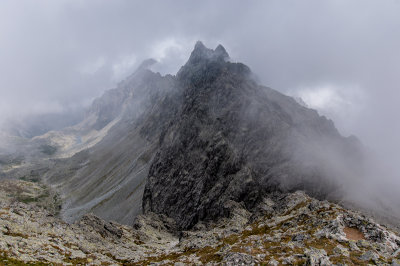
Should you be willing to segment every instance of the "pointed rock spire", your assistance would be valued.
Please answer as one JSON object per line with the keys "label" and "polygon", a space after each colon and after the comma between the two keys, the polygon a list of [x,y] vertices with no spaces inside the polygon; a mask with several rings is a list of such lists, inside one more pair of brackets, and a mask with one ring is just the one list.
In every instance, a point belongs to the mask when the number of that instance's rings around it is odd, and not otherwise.
{"label": "pointed rock spire", "polygon": [[189,62],[192,64],[195,64],[199,62],[212,57],[213,51],[214,50],[209,49],[206,47],[204,45],[201,41],[197,41],[194,48],[188,61]]}
{"label": "pointed rock spire", "polygon": [[200,41],[197,41],[194,48],[194,51],[199,50],[205,50],[207,49],[204,44]]}
{"label": "pointed rock spire", "polygon": [[[228,67],[228,63],[229,55],[225,49],[222,45],[218,45],[215,50],[207,48],[201,41],[197,41],[192,52],[188,61],[177,73],[178,79],[192,82],[192,84],[201,81],[208,79],[210,80],[219,75],[224,67]],[[209,73],[203,72],[207,69],[212,69],[212,71],[205,71]],[[240,67],[235,67],[238,69]]]}
{"label": "pointed rock spire", "polygon": [[227,53],[225,48],[220,44],[216,47],[215,52],[215,54],[218,56],[224,58],[222,59],[227,59],[229,58],[229,54]]}
{"label": "pointed rock spire", "polygon": [[218,45],[215,50],[210,49],[205,46],[201,41],[197,41],[194,48],[188,61],[189,64],[196,64],[203,61],[208,60],[225,60],[229,58],[229,56],[225,49],[222,45]]}

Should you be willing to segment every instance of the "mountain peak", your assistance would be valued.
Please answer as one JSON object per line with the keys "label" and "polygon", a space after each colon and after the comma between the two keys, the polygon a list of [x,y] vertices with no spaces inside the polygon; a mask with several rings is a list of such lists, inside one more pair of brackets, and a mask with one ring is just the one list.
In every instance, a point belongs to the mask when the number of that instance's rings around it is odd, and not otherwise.
{"label": "mountain peak", "polygon": [[197,41],[195,45],[194,50],[204,50],[208,48],[201,42],[201,41]]}
{"label": "mountain peak", "polygon": [[214,50],[211,49],[206,47],[201,41],[197,41],[192,52],[188,62],[192,64],[197,64],[197,63],[210,60],[213,61],[225,60],[229,58],[229,56],[225,49],[222,45],[218,45],[216,49]]}
{"label": "mountain peak", "polygon": [[219,44],[214,51],[215,51],[215,53],[219,56],[225,58],[223,59],[228,59],[229,57],[229,55],[224,47],[220,44]]}
{"label": "mountain peak", "polygon": [[136,71],[148,69],[148,68],[157,63],[157,61],[156,60],[152,58],[147,58],[149,59],[144,60],[139,66]]}
{"label": "mountain peak", "polygon": [[197,56],[205,56],[208,58],[221,58],[225,59],[229,58],[229,55],[224,47],[220,44],[213,50],[206,47],[201,41],[197,41],[194,47],[194,49],[192,53],[193,54]]}
{"label": "mountain peak", "polygon": [[[229,63],[228,64],[229,55],[225,49],[222,45],[218,45],[214,50],[206,47],[201,41],[197,41],[191,54],[186,64],[178,71],[177,75],[179,80],[189,81],[192,85],[212,80],[219,75],[224,68],[228,67]],[[231,69],[233,71],[246,70],[247,73],[247,67],[237,67],[237,70]]]}

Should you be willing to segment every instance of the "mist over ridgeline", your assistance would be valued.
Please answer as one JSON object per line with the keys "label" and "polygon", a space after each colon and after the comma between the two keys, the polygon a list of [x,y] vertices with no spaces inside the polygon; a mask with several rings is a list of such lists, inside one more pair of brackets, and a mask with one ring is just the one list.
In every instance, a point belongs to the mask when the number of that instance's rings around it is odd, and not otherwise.
{"label": "mist over ridgeline", "polygon": [[0,0],[0,265],[392,265],[400,265],[400,173],[398,152],[400,148],[399,98],[400,70],[400,4],[396,1],[357,0],[347,1],[239,1],[229,0],[209,1],[96,1]]}
{"label": "mist over ridgeline", "polygon": [[[114,89],[108,90],[85,111],[58,122],[60,127],[63,123],[71,124],[59,131],[54,123],[52,130],[37,136],[34,130],[24,134],[18,130],[8,143],[9,153],[2,156],[3,177],[33,178],[58,187],[65,200],[61,215],[68,221],[73,221],[90,211],[105,218],[128,224],[142,211],[165,214],[176,220],[180,228],[190,228],[199,221],[217,219],[230,213],[225,206],[228,201],[242,202],[249,210],[254,209],[266,193],[303,190],[312,196],[378,212],[385,219],[394,220],[400,213],[391,203],[397,196],[385,197],[386,185],[374,186],[376,169],[368,152],[355,136],[343,138],[330,120],[292,98],[258,83],[249,67],[241,63],[232,62],[225,48],[219,44],[215,50],[205,47],[202,42],[197,42],[187,62],[175,76],[155,73],[148,69],[157,62],[152,59],[144,61],[137,70]],[[36,128],[33,119],[31,128]]]}
{"label": "mist over ridgeline", "polygon": [[[7,144],[0,155],[0,225],[7,230],[0,232],[0,262],[32,262],[101,264],[105,263],[128,264],[168,263],[175,261],[191,264],[224,263],[228,264],[285,263],[302,263],[330,265],[334,262],[361,264],[370,261],[383,264],[396,262],[400,245],[400,237],[397,233],[399,214],[395,193],[391,195],[386,183],[376,187],[378,169],[368,151],[356,137],[343,137],[332,121],[295,99],[260,84],[248,66],[232,60],[222,44],[211,50],[198,41],[186,62],[175,75],[162,75],[149,70],[156,62],[152,59],[144,61],[136,71],[112,89],[95,99],[84,115],[58,122],[62,129],[42,127],[38,122],[39,131],[7,131]],[[22,238],[29,242],[21,248],[17,244]],[[372,217],[385,224],[378,224]]]}

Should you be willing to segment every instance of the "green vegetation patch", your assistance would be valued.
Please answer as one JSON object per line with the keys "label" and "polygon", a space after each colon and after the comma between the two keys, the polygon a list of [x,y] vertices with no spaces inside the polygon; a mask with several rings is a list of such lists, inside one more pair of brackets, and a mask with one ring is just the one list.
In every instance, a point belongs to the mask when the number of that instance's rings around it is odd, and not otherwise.
{"label": "green vegetation patch", "polygon": [[26,265],[39,266],[50,265],[49,263],[39,262],[26,262],[9,257],[7,253],[3,251],[0,251],[0,265],[6,265],[15,266]]}

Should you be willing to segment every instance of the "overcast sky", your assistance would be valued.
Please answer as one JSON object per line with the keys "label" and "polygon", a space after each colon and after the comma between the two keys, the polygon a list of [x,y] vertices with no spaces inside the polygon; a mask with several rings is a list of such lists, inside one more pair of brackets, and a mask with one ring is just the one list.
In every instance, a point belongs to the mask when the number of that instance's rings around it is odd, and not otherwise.
{"label": "overcast sky", "polygon": [[388,151],[393,160],[399,160],[400,134],[400,2],[396,0],[324,1],[179,1],[67,0],[29,1],[1,0],[0,6],[0,119],[34,113],[57,112],[87,104],[106,89],[110,88],[133,71],[144,58],[152,57],[160,61],[156,71],[174,74],[187,58],[196,40],[202,40],[206,46],[214,47],[219,43],[223,44],[234,60],[243,62],[250,66],[264,84],[280,91],[296,96],[301,96],[306,103],[334,120],[341,132],[346,135],[355,134],[367,145],[384,153]]}

